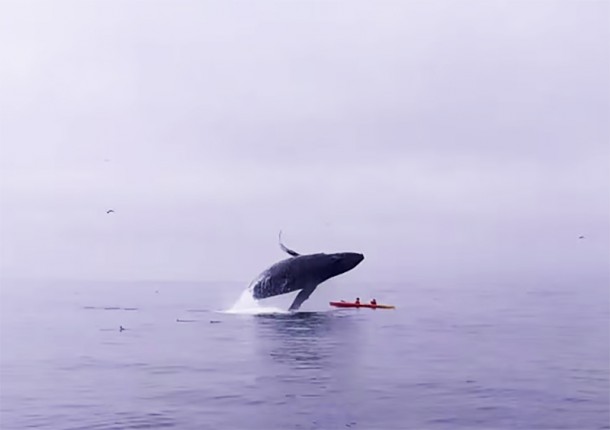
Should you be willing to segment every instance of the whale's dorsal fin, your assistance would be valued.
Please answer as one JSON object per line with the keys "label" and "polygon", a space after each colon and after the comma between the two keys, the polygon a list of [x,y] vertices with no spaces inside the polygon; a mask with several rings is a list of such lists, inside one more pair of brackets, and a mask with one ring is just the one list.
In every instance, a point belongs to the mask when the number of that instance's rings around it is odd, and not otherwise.
{"label": "whale's dorsal fin", "polygon": [[282,243],[282,232],[280,229],[279,236],[279,244],[282,250],[289,254],[290,255],[296,257],[300,255],[295,251],[288,248]]}

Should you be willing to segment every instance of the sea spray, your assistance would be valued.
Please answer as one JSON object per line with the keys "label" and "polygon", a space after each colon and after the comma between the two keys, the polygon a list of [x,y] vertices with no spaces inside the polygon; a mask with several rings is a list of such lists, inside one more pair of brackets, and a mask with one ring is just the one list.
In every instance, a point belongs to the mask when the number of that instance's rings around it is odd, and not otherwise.
{"label": "sea spray", "polygon": [[252,314],[250,315],[263,314],[290,313],[287,310],[276,307],[266,307],[261,305],[258,301],[253,298],[251,290],[246,289],[241,295],[234,305],[229,309],[224,312],[234,314]]}

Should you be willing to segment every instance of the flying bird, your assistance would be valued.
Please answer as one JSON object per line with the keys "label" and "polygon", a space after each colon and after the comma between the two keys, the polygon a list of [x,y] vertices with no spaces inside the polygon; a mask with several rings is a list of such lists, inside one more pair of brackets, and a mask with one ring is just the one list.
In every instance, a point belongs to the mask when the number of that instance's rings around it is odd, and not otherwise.
{"label": "flying bird", "polygon": [[110,209],[105,212],[108,214],[116,212],[112,209]]}

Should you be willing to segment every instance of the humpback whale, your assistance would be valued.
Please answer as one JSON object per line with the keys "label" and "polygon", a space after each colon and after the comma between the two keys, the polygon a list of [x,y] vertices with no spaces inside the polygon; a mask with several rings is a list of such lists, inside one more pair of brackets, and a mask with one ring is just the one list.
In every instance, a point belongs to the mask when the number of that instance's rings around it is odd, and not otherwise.
{"label": "humpback whale", "polygon": [[302,255],[293,250],[286,247],[282,242],[280,230],[279,239],[279,244],[282,250],[291,256],[290,258],[277,262],[263,272],[249,285],[248,289],[256,300],[301,290],[300,291],[288,310],[297,310],[303,302],[307,300],[320,283],[346,272],[357,266],[365,258],[361,253],[345,252],[329,254],[321,253]]}

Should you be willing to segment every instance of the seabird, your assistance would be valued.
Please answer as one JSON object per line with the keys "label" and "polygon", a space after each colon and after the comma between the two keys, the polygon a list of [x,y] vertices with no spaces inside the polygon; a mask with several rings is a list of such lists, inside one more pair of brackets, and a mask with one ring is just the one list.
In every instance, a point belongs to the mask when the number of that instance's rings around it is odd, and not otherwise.
{"label": "seabird", "polygon": [[110,209],[105,212],[108,214],[116,212],[112,209]]}

